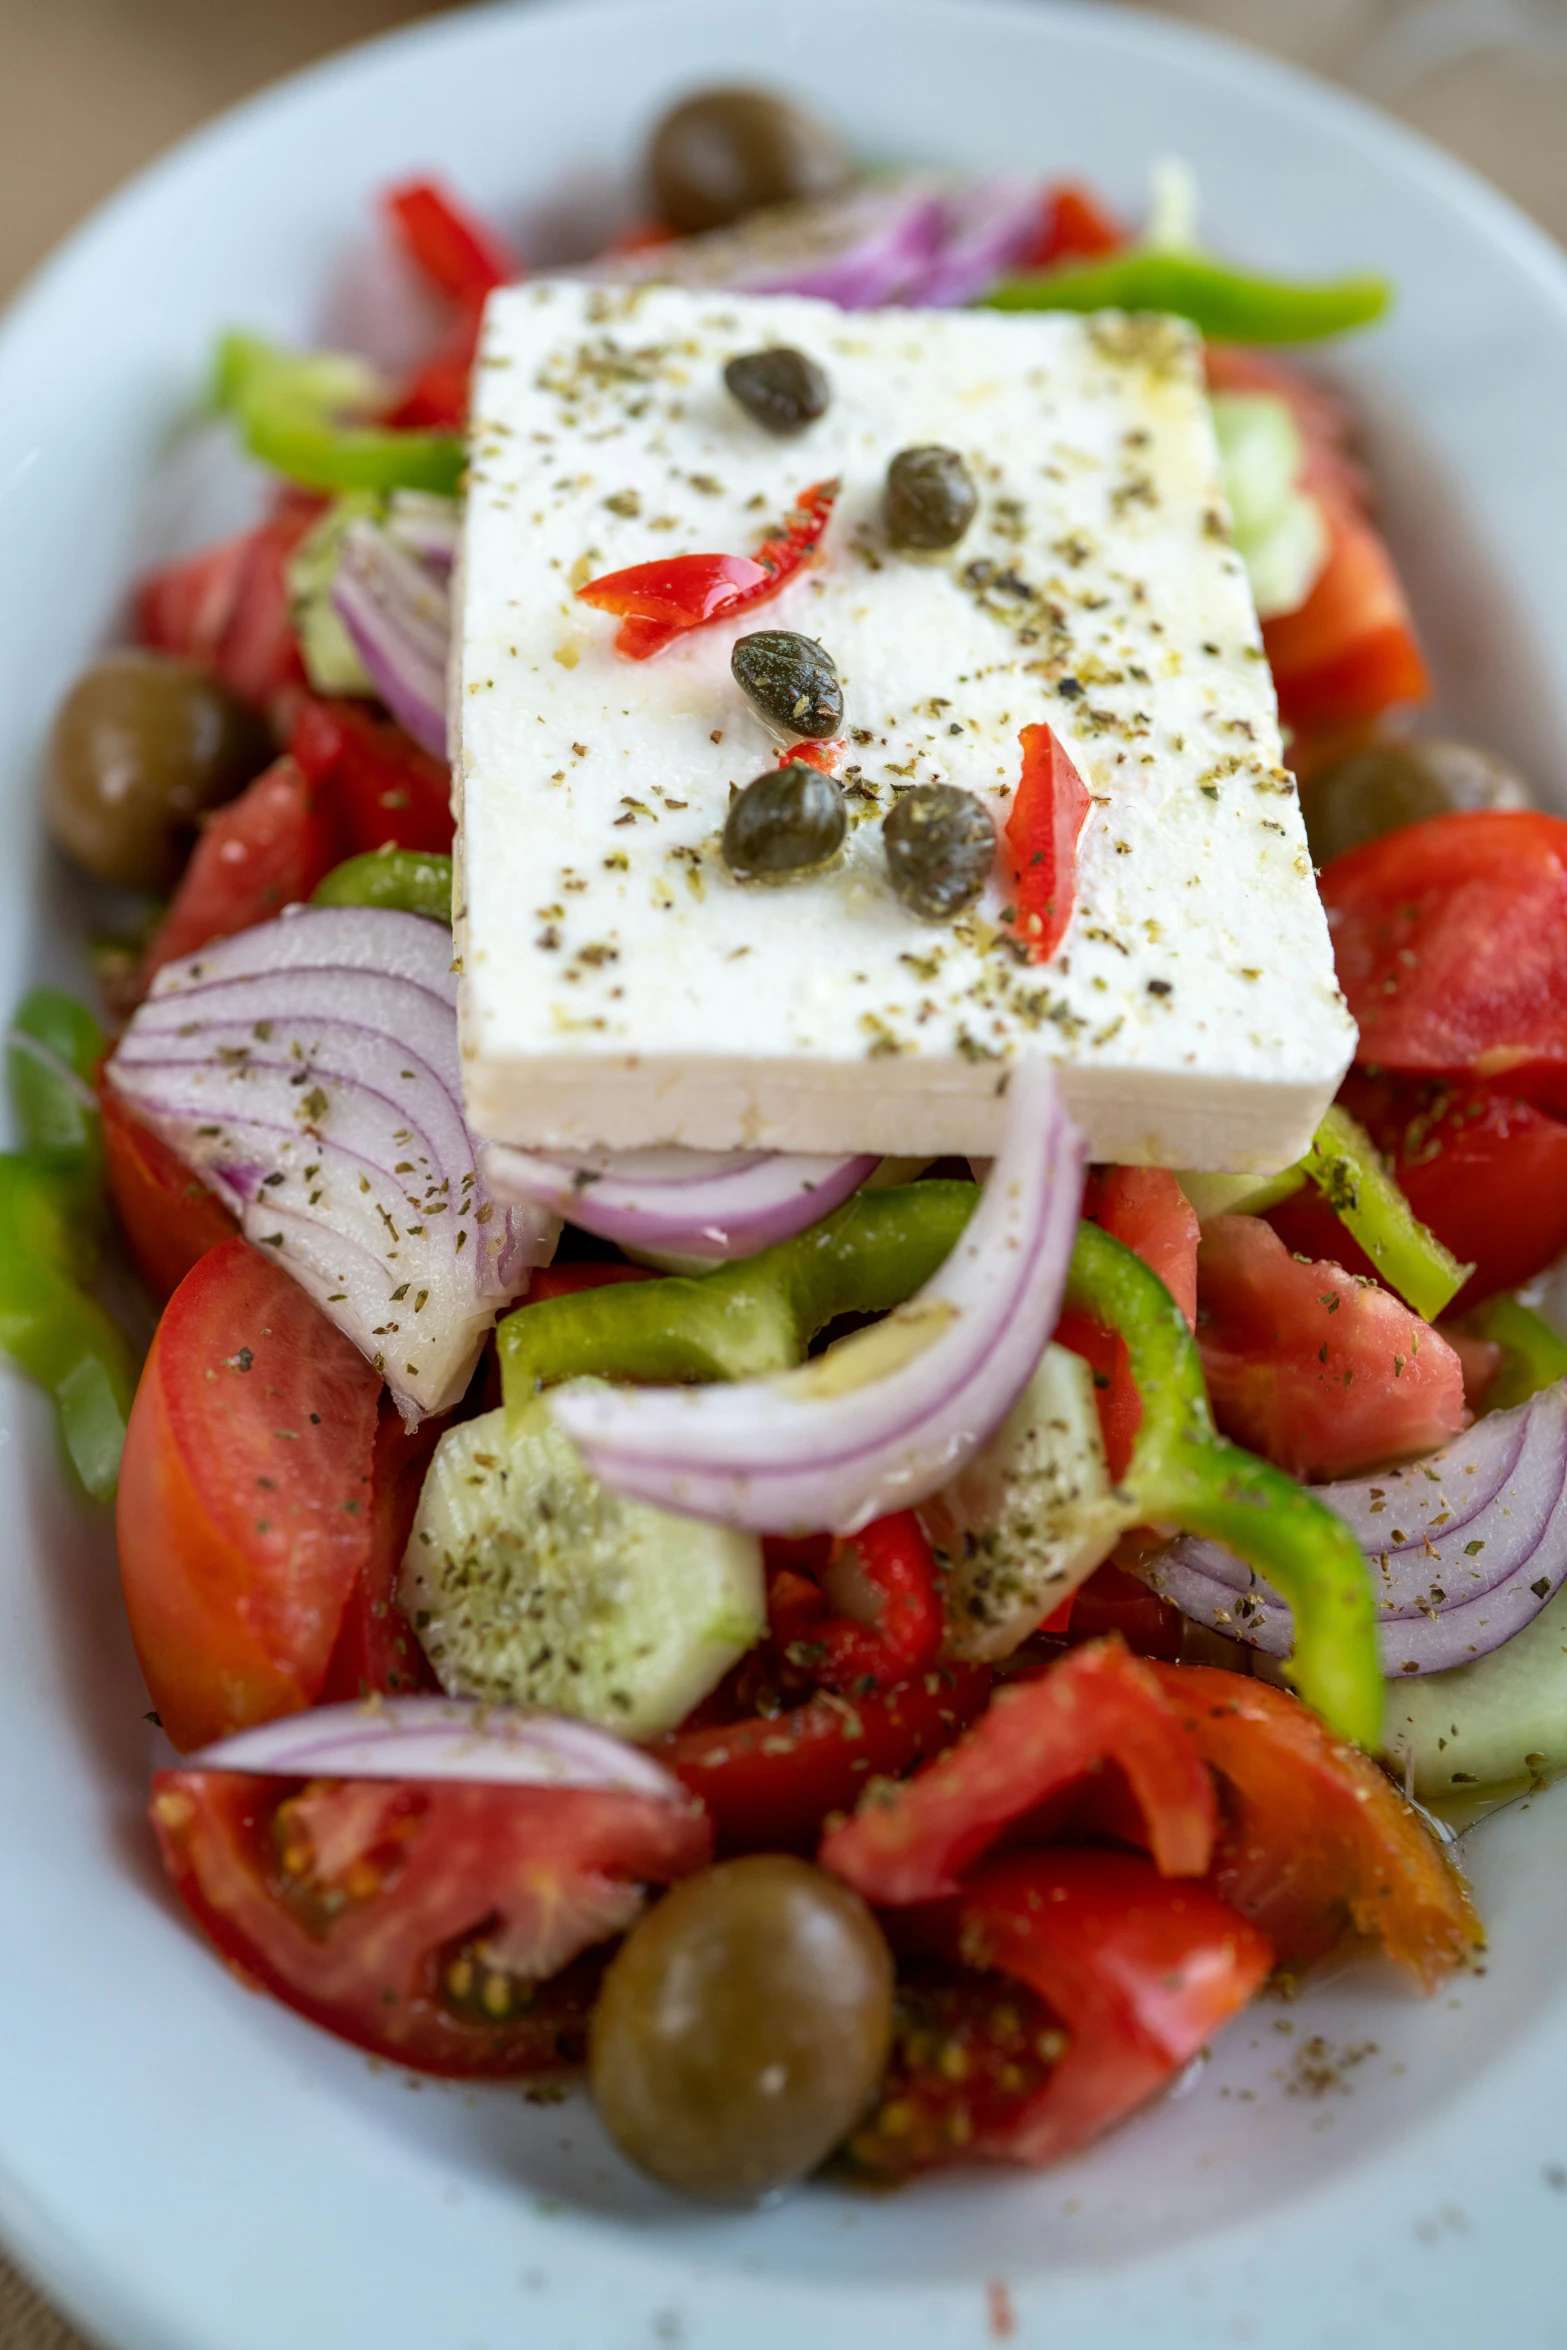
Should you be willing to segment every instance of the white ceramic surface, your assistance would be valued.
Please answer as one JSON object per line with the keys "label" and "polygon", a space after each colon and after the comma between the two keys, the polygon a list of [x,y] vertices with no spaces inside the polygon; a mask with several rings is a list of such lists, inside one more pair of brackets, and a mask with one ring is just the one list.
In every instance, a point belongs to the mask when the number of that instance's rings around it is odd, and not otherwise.
{"label": "white ceramic surface", "polygon": [[[1008,2337],[1025,2344],[1471,2350],[1504,2334],[1516,2350],[1567,2340],[1567,1790],[1499,1817],[1476,1840],[1472,1864],[1494,1939],[1489,1969],[1426,2006],[1369,1972],[1246,2017],[1174,2097],[1085,2159],[1038,2178],[960,2175],[881,2201],[814,2190],[767,2214],[717,2217],[671,2203],[624,2171],[582,2107],[449,2091],[381,2071],[235,1986],[191,1936],[162,1891],[141,1819],[151,1732],[118,1606],[108,1530],[66,1495],[39,1400],[0,1368],[0,2231],[85,2325],[124,2350],[618,2350],[672,2343],[698,2350],[961,2350]],[[233,319],[299,337],[328,309],[378,181],[440,164],[537,252],[583,204],[606,218],[641,130],[670,94],[722,73],[766,77],[825,95],[872,153],[1087,174],[1130,211],[1151,157],[1178,148],[1198,166],[1213,240],[1266,267],[1384,266],[1403,288],[1395,322],[1335,362],[1369,406],[1390,506],[1452,713],[1534,767],[1558,794],[1567,780],[1567,498],[1557,466],[1567,374],[1567,266],[1543,237],[1458,168],[1346,99],[1241,52],[1108,7],[944,5],[932,0],[668,0],[664,7],[591,2],[442,19],[305,76],[197,137],[100,213],[21,300],[0,338],[0,772],[15,848],[0,864],[0,1001],[31,974],[75,971],[72,889],[39,848],[31,814],[42,740],[58,692],[114,623],[133,567],[242,514],[252,485],[189,421],[215,328]],[[1340,2062],[1333,2070],[1301,2052],[1317,2033]]]}

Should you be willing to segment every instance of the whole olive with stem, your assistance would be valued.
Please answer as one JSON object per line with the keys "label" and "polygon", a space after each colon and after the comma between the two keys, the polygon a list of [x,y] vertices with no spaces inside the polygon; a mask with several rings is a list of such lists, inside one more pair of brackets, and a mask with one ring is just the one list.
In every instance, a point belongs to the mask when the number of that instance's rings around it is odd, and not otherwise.
{"label": "whole olive with stem", "polygon": [[881,2078],[891,2046],[894,1973],[890,1951],[868,1907],[855,1891],[798,1857],[763,1853],[723,1863],[683,1880],[638,1922],[609,1966],[590,2029],[589,2077],[593,2096],[610,2135],[631,2160],[673,2189],[713,2202],[750,2203],[804,2177],[827,2157],[861,2118]]}

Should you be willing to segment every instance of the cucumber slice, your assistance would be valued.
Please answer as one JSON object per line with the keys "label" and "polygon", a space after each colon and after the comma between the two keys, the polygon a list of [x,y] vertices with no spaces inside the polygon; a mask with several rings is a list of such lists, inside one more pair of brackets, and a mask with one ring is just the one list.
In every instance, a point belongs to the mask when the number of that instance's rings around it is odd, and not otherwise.
{"label": "cucumber slice", "polygon": [[1564,1586],[1530,1623],[1491,1653],[1451,1671],[1395,1682],[1388,1689],[1388,1742],[1391,1759],[1409,1773],[1414,1793],[1425,1802],[1471,1800],[1480,1790],[1517,1791],[1567,1768],[1567,1590]]}
{"label": "cucumber slice", "polygon": [[641,1740],[676,1726],[767,1629],[761,1544],[748,1533],[684,1518],[612,1493],[594,1478],[542,1402],[508,1428],[504,1407],[452,1429],[439,1441],[403,1561],[401,1598],[444,1690],[453,1694],[548,1708]]}
{"label": "cucumber slice", "polygon": [[942,1572],[947,1654],[974,1661],[992,1661],[1010,1654],[1106,1557],[1126,1524],[1125,1511],[1113,1498],[1102,1446],[1091,1371],[1080,1356],[1051,1344],[1008,1419],[954,1480],[919,1508]]}

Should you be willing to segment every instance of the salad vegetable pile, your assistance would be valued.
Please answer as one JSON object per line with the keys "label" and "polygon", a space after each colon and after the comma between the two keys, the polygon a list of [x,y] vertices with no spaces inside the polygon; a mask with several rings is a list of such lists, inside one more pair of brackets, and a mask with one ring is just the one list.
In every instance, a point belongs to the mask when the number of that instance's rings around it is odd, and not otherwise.
{"label": "salad vegetable pile", "polygon": [[[520,1147],[469,1122],[449,705],[468,474],[486,445],[477,361],[487,306],[524,265],[446,186],[417,180],[382,198],[384,229],[449,326],[400,381],[359,356],[224,339],[214,399],[270,481],[255,527],[140,582],[131,644],[97,660],[59,713],[45,811],[59,850],[116,893],[123,924],[98,950],[107,1023],[47,987],[16,1009],[6,1050],[19,1147],[1,1159],[0,1345],[52,1396],[74,1475],[116,1514],[124,1600],[157,1720],[183,1759],[154,1775],[150,1820],[175,1887],[221,1956],[316,2025],[400,2065],[475,2080],[578,2070],[625,2154],[675,2189],[745,2202],[833,2164],[879,2182],[963,2159],[1044,2164],[1083,2146],[1153,2096],[1264,1986],[1348,1947],[1378,1945],[1425,1991],[1474,1954],[1481,1931],[1431,1805],[1516,1792],[1567,1763],[1567,1345],[1534,1309],[1567,1240],[1567,828],[1494,753],[1413,730],[1428,673],[1343,401],[1279,348],[1370,326],[1391,300],[1379,278],[1282,283],[1199,249],[1187,176],[1166,166],[1140,238],[1079,184],[860,175],[835,132],[767,92],[709,91],[674,108],[651,139],[648,213],[576,274],[619,300],[641,284],[930,309],[1171,317],[1199,338],[1228,509],[1209,518],[1249,579],[1358,1054],[1304,1157],[1264,1175],[1093,1164],[1048,1051],[1001,1065],[1006,1125],[993,1162],[784,1151]],[[1081,844],[1101,799],[1050,714],[1117,683],[1055,669],[1022,727],[1004,821],[950,780],[876,797],[853,757],[870,738],[852,664],[808,631],[811,584],[854,553],[870,600],[900,565],[963,564],[985,612],[1035,590],[970,558],[986,481],[974,455],[927,441],[887,453],[879,536],[848,525],[841,479],[805,465],[795,503],[722,552],[651,539],[645,561],[582,561],[561,594],[629,682],[710,630],[779,757],[728,802],[707,865],[730,888],[793,888],[806,924],[858,825],[880,821],[890,899],[939,942],[1005,873],[998,952],[1042,987],[1077,935]],[[782,343],[737,355],[699,395],[737,430],[803,449],[834,397],[831,366]],[[162,1312],[141,1370],[94,1284],[116,1231]],[[617,825],[653,820],[632,776]]]}

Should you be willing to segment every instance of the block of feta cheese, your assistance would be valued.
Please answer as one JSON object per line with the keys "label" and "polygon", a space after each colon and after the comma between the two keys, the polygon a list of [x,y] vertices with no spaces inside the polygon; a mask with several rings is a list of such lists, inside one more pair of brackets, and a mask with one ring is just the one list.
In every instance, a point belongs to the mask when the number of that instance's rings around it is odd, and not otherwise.
{"label": "block of feta cheese", "polygon": [[[488,1139],[564,1151],[661,1145],[902,1154],[992,1153],[999,1139],[1006,1064],[1023,1052],[1051,1055],[1096,1159],[1238,1170],[1274,1169],[1301,1153],[1353,1049],[1246,579],[1230,540],[1196,337],[1165,318],[887,311],[849,315],[814,300],[548,281],[493,296],[482,340],[453,665],[462,1052],[471,1124]],[[780,742],[731,677],[734,641],[764,627],[818,638],[842,676],[845,738],[836,769],[853,827],[837,869],[784,887],[737,882],[718,845],[733,792],[778,763]],[[591,577],[684,552],[751,553],[812,484],[843,484],[816,562],[767,603],[636,662],[616,651],[617,620],[576,600]],[[1030,963],[1011,923],[1014,874],[1000,832],[1021,773],[1020,729],[1052,726],[1090,791],[1072,921],[1053,960]],[[967,917],[938,925],[909,912],[890,888],[880,826],[902,790],[937,779],[978,794],[999,827],[993,879]],[[950,553],[898,554],[881,523],[886,467],[900,449],[937,443],[960,451],[981,493],[972,526]],[[726,361],[780,343],[808,352],[831,381],[826,414],[790,438],[763,430],[724,387]]]}

